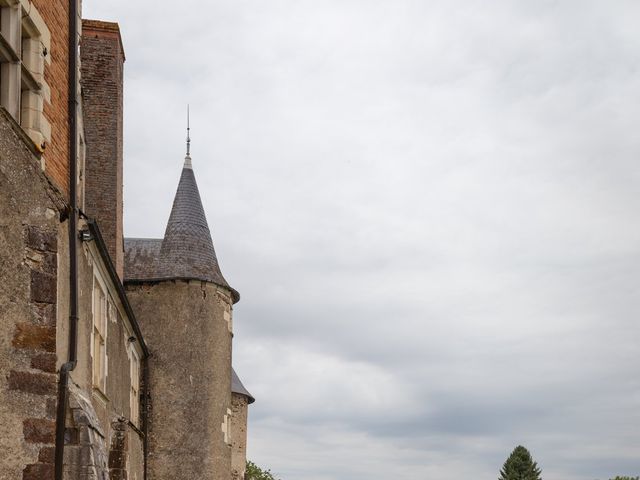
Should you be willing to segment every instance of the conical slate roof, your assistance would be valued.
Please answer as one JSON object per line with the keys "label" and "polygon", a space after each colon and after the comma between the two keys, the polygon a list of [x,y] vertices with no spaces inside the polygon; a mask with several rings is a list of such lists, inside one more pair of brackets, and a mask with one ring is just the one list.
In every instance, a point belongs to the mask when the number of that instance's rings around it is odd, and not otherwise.
{"label": "conical slate roof", "polygon": [[232,393],[234,393],[246,396],[249,404],[254,403],[255,399],[246,389],[240,380],[237,374],[232,367],[232,385],[231,389]]}
{"label": "conical slate roof", "polygon": [[191,157],[186,157],[164,237],[160,246],[155,264],[154,280],[171,279],[195,279],[211,282],[231,290],[235,301],[239,300],[239,295],[228,283],[222,275],[216,255],[191,163]]}
{"label": "conical slate roof", "polygon": [[231,287],[222,275],[216,255],[192,166],[191,157],[187,154],[163,239],[125,239],[125,282],[158,281],[173,279],[191,279],[211,282],[230,290],[235,304],[239,299],[239,293]]}

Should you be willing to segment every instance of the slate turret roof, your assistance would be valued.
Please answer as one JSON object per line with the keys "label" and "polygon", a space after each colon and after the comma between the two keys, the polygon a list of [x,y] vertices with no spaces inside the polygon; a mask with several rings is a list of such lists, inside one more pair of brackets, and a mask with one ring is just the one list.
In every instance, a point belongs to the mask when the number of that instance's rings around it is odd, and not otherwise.
{"label": "slate turret roof", "polygon": [[240,380],[237,374],[232,367],[232,376],[231,389],[232,393],[234,393],[246,396],[249,404],[255,403],[255,398],[248,392]]}
{"label": "slate turret roof", "polygon": [[239,299],[239,294],[228,283],[222,274],[215,251],[189,155],[187,154],[163,239],[149,239],[133,238],[125,239],[125,281],[159,281],[173,279],[193,279],[207,281],[229,289],[232,293],[235,304]]}

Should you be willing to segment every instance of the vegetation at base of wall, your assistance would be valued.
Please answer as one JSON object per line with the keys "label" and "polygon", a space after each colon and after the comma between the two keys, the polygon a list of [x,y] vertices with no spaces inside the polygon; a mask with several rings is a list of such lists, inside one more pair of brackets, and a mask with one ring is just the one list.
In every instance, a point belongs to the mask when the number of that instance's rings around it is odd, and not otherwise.
{"label": "vegetation at base of wall", "polygon": [[541,472],[536,463],[532,458],[528,450],[522,446],[517,446],[510,455],[504,464],[500,474],[499,480],[541,480],[540,476]]}
{"label": "vegetation at base of wall", "polygon": [[272,474],[270,470],[264,470],[259,467],[251,461],[247,461],[246,471],[245,476],[245,480],[279,480]]}
{"label": "vegetation at base of wall", "polygon": [[638,476],[633,477],[629,476],[616,476],[616,477],[609,480],[640,480],[640,477]]}

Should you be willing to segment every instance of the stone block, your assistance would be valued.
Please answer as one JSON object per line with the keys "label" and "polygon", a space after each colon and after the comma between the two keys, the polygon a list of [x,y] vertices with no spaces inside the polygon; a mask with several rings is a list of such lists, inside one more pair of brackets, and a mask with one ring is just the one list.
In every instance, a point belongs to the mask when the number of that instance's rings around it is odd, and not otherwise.
{"label": "stone block", "polygon": [[27,246],[36,250],[53,252],[57,252],[57,235],[55,231],[51,231],[35,226],[31,226],[27,228]]}
{"label": "stone block", "polygon": [[26,260],[27,265],[32,269],[46,274],[55,275],[57,272],[57,254],[52,252],[45,252],[31,249],[27,251]]}
{"label": "stone block", "polygon": [[23,421],[23,434],[26,441],[30,443],[55,443],[55,421],[47,419],[34,418],[30,418]]}
{"label": "stone block", "polygon": [[[79,440],[79,429],[71,427],[67,427],[65,430],[64,439],[65,445],[78,445],[80,441]],[[65,462],[67,462],[66,457],[69,453],[70,456],[72,452],[76,457],[80,454],[80,448],[75,447],[73,448],[65,448]]]}
{"label": "stone block", "polygon": [[55,459],[55,447],[43,447],[42,449],[41,447],[39,454],[38,461],[42,463],[54,463]]}
{"label": "stone block", "polygon": [[44,325],[55,326],[57,318],[56,315],[56,304],[40,303],[32,303],[31,306],[32,317],[35,322],[39,323]]}
{"label": "stone block", "polygon": [[50,352],[55,352],[56,346],[56,328],[51,326],[45,326],[28,323],[17,323],[12,343],[15,348],[24,349],[29,349]]}
{"label": "stone block", "polygon": [[56,373],[56,363],[57,357],[55,353],[42,353],[34,355],[31,359],[31,367],[37,369],[47,372],[52,373]]}
{"label": "stone block", "polygon": [[57,271],[57,254],[50,252],[45,252],[43,255],[43,260],[40,269],[43,273],[46,273],[52,275],[56,275]]}
{"label": "stone block", "polygon": [[32,464],[26,466],[23,472],[22,480],[54,480],[54,465],[49,463],[38,463]]}
{"label": "stone block", "polygon": [[109,457],[108,464],[109,462],[109,467],[113,469],[122,468],[126,466],[126,462],[127,454],[125,451],[119,450],[111,450],[109,453]]}
{"label": "stone block", "polygon": [[83,445],[80,451],[80,461],[81,465],[88,466],[92,466],[96,464],[95,455],[91,444],[88,445]]}
{"label": "stone block", "polygon": [[57,411],[56,413],[57,407],[57,398],[54,397],[52,398],[47,399],[46,404],[46,414],[47,418],[55,418]]}
{"label": "stone block", "polygon": [[123,469],[110,469],[109,474],[109,479],[112,480],[127,480],[128,476],[127,475],[127,471]]}
{"label": "stone block", "polygon": [[51,374],[26,372],[11,370],[8,379],[9,389],[40,395],[55,395],[56,391],[56,376]]}
{"label": "stone block", "polygon": [[56,303],[57,295],[57,280],[56,276],[44,273],[32,269],[31,276],[31,300],[35,302],[48,303],[52,304]]}

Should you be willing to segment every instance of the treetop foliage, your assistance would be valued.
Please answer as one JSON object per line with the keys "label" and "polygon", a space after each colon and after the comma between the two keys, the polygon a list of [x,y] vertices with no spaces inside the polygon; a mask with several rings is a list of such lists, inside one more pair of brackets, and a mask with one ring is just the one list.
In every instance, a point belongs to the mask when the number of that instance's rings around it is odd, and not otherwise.
{"label": "treetop foliage", "polygon": [[245,479],[248,480],[279,480],[272,474],[270,470],[264,470],[259,467],[254,463],[250,461],[247,461]]}
{"label": "treetop foliage", "polygon": [[541,480],[541,471],[533,460],[528,450],[522,446],[517,446],[510,455],[504,464],[500,474],[499,480]]}

